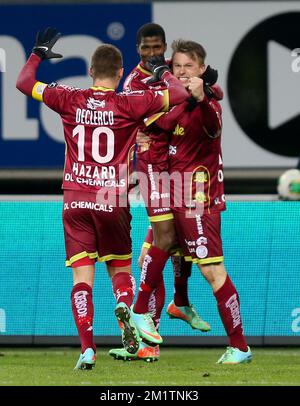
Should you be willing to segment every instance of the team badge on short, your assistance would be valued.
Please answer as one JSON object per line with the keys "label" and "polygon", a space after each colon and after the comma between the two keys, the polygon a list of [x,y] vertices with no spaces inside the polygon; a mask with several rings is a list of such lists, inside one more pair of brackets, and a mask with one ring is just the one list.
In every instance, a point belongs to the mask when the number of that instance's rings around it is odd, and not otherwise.
{"label": "team badge on short", "polygon": [[201,245],[196,248],[196,254],[198,258],[202,259],[206,257],[207,257],[208,253],[208,250],[206,246]]}

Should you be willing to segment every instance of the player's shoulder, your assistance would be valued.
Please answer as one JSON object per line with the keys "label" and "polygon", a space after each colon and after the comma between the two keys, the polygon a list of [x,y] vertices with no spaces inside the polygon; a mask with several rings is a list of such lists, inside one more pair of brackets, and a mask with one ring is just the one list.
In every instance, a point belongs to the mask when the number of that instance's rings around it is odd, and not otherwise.
{"label": "player's shoulder", "polygon": [[87,89],[82,89],[77,87],[55,82],[51,82],[53,83],[48,84],[45,89],[44,92],[44,101],[49,98],[53,98],[53,97],[58,100],[60,99],[61,101],[66,100],[72,101],[86,98],[85,94]]}
{"label": "player's shoulder", "polygon": [[224,93],[222,89],[218,84],[215,84],[211,86],[212,96],[212,98],[216,100],[216,101],[220,101],[223,100],[224,96]]}
{"label": "player's shoulder", "polygon": [[129,73],[124,82],[123,89],[131,89],[133,83],[137,82],[140,80],[138,79],[139,73],[134,70]]}
{"label": "player's shoulder", "polygon": [[131,72],[134,78],[140,78],[138,79],[148,78],[152,76],[152,72],[144,67],[140,62]]}
{"label": "player's shoulder", "polygon": [[123,91],[118,93],[117,96],[121,98],[137,97],[141,97],[145,95],[145,90],[131,90],[127,88],[126,87]]}
{"label": "player's shoulder", "polygon": [[170,58],[166,58],[165,60],[167,65],[170,67],[172,67],[172,59]]}
{"label": "player's shoulder", "polygon": [[55,89],[67,92],[73,93],[74,92],[83,91],[86,89],[81,89],[77,87],[59,83],[57,82],[52,82],[47,85],[47,89]]}
{"label": "player's shoulder", "polygon": [[147,89],[148,87],[147,82],[150,77],[151,77],[152,73],[143,68],[139,63],[133,70],[132,70],[126,78],[124,84],[124,89],[128,89],[133,90],[142,88],[143,89]]}

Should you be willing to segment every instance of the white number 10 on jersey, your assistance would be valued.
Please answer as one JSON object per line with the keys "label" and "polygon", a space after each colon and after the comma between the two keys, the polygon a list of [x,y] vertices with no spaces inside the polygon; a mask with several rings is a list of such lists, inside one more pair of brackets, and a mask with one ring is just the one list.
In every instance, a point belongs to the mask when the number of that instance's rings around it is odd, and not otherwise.
{"label": "white number 10 on jersey", "polygon": [[[114,132],[110,128],[106,127],[96,127],[92,133],[92,138],[91,142],[92,146],[92,158],[98,163],[102,164],[110,162],[114,155]],[[77,141],[78,149],[78,162],[85,162],[85,125],[77,125],[73,131],[73,138],[78,134],[78,143]],[[104,145],[106,144],[106,155],[101,156],[99,152],[100,139],[101,138],[106,137],[106,139],[101,140],[101,144]]]}

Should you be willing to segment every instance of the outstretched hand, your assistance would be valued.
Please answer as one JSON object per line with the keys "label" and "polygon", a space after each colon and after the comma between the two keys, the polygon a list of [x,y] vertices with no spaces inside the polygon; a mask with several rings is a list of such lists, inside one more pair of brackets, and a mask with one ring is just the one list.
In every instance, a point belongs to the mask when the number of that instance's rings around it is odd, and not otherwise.
{"label": "outstretched hand", "polygon": [[52,27],[49,27],[42,31],[39,31],[36,36],[36,42],[32,52],[39,56],[42,60],[43,59],[62,58],[62,55],[57,53],[52,52],[52,49],[55,44],[60,37],[62,35],[56,29]]}

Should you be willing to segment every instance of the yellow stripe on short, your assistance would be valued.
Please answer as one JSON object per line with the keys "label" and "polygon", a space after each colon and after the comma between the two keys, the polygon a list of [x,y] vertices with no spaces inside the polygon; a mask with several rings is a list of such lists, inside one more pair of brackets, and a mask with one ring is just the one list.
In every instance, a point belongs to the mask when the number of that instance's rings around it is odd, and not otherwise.
{"label": "yellow stripe on short", "polygon": [[132,257],[132,253],[124,255],[110,254],[105,256],[99,257],[98,257],[97,261],[100,262],[104,262],[112,260],[124,260],[131,259]]}
{"label": "yellow stripe on short", "polygon": [[185,261],[190,262],[194,261],[193,260],[191,256],[184,256]]}
{"label": "yellow stripe on short", "polygon": [[224,261],[224,257],[222,256],[218,257],[213,257],[201,259],[195,258],[192,259],[193,263],[199,264],[201,265],[210,264],[219,263]]}
{"label": "yellow stripe on short", "polygon": [[83,258],[88,257],[91,259],[97,259],[98,257],[98,252],[88,253],[85,251],[82,252],[77,254],[73,256],[68,260],[65,261],[66,266],[70,266],[75,262]]}
{"label": "yellow stripe on short", "polygon": [[149,216],[148,218],[150,222],[158,222],[163,221],[170,220],[174,219],[174,215],[171,213],[167,214],[166,214],[154,216]]}

